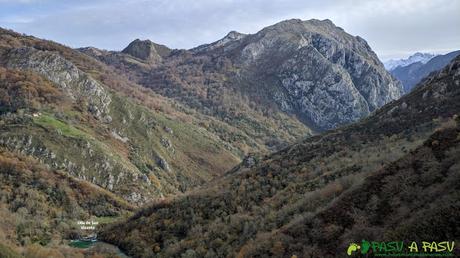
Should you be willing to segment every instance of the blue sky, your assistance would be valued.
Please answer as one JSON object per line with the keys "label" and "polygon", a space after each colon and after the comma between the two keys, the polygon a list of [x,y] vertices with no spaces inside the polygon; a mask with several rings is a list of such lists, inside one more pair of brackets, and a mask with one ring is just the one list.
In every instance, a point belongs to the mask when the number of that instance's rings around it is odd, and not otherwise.
{"label": "blue sky", "polygon": [[416,51],[443,53],[460,48],[460,35],[458,25],[460,21],[460,1],[454,0],[343,0],[339,1],[327,0],[319,1],[297,0],[168,0],[81,0],[77,1],[65,0],[0,0],[0,26],[42,38],[50,39],[74,47],[90,46],[119,51],[135,38],[147,39],[176,48],[188,48],[217,40],[233,30],[245,33],[254,33],[264,27],[285,19],[295,18],[306,19],[329,19],[350,33],[365,38],[377,54],[384,60],[391,58],[404,57]]}

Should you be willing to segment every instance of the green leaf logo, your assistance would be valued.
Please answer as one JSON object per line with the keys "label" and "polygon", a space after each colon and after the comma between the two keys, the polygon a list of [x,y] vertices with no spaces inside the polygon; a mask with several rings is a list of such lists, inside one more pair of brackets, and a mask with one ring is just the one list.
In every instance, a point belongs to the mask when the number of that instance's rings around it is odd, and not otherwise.
{"label": "green leaf logo", "polygon": [[366,254],[369,250],[371,245],[370,242],[366,241],[367,240],[362,240],[361,247],[362,247],[361,252],[361,254]]}
{"label": "green leaf logo", "polygon": [[351,254],[361,248],[358,244],[354,243],[350,243],[350,244],[347,250],[347,254],[350,256],[353,255]]}

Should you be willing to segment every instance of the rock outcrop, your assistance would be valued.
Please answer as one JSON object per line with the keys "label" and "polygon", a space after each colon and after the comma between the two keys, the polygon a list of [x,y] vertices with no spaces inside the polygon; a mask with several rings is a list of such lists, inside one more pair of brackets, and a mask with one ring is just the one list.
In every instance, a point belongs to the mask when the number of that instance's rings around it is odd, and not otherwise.
{"label": "rock outcrop", "polygon": [[[200,108],[205,114],[212,113],[221,119],[222,113],[216,106],[223,106],[231,110],[232,106],[252,101],[250,105],[267,110],[265,117],[275,116],[280,112],[286,113],[305,124],[308,128],[318,131],[328,130],[357,120],[368,115],[377,108],[400,97],[403,93],[401,84],[389,74],[365,40],[358,36],[353,36],[336,26],[329,20],[311,20],[305,21],[294,19],[284,21],[265,28],[254,34],[243,34],[233,31],[220,40],[188,50],[174,50],[167,57],[158,55],[152,42],[136,40],[123,51],[141,59],[161,60],[161,64],[147,67],[131,66],[128,72],[136,74],[140,78],[138,82],[165,96],[178,99],[191,106]],[[250,117],[255,117],[253,107],[241,108]],[[232,126],[238,126],[239,118],[231,118],[227,115],[224,120],[232,122]],[[117,61],[92,55],[116,67]],[[216,95],[224,96],[210,106],[211,99]],[[225,99],[234,101],[226,107]]]}
{"label": "rock outcrop", "polygon": [[148,62],[156,63],[159,62],[170,53],[170,49],[163,45],[156,44],[149,40],[143,40],[137,39],[132,42],[124,49],[123,48],[122,53],[128,54],[132,56]]}
{"label": "rock outcrop", "polygon": [[321,21],[317,20],[302,21],[298,20],[288,20],[266,28],[256,34],[245,37],[238,47],[233,48],[239,52],[239,61],[250,70],[245,80],[253,80],[261,77],[275,85],[271,95],[283,110],[298,114],[313,126],[322,129],[329,129],[355,121],[367,115],[378,107],[398,98],[402,95],[402,88],[399,82],[395,80],[386,71],[376,55],[363,38],[351,36],[328,20]]}
{"label": "rock outcrop", "polygon": [[111,102],[110,94],[98,82],[82,71],[69,61],[63,58],[57,53],[50,51],[43,51],[30,47],[20,47],[22,48],[13,49],[6,55],[6,66],[12,68],[30,70],[43,76],[54,83],[60,88],[72,99],[81,103],[87,102],[87,108],[89,112],[99,119],[109,123],[112,119],[109,114],[109,106]]}
{"label": "rock outcrop", "polygon": [[248,34],[243,34],[236,31],[231,31],[223,38],[219,40],[209,44],[204,44],[190,50],[191,51],[196,53],[213,50],[217,48],[226,46],[230,43],[238,41],[246,37],[247,35]]}

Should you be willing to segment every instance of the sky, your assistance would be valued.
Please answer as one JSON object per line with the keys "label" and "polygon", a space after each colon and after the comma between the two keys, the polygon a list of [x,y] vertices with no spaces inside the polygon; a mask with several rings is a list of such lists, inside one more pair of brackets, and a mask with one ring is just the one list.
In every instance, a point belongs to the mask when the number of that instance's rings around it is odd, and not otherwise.
{"label": "sky", "polygon": [[320,1],[300,0],[122,0],[0,0],[0,27],[6,28],[38,37],[53,40],[72,47],[92,46],[110,50],[121,50],[136,38],[147,39],[175,48],[190,48],[220,39],[233,29],[243,33],[255,33],[262,28],[286,19],[297,18],[304,20],[313,19],[329,19],[349,33],[363,37],[383,61],[393,58],[402,58],[416,52],[444,53],[460,49],[460,0],[324,0]]}

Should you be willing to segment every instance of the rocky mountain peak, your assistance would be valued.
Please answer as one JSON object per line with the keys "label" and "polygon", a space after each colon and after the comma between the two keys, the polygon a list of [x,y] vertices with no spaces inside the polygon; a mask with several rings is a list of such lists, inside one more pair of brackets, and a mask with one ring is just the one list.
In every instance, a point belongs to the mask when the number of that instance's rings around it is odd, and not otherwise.
{"label": "rocky mountain peak", "polygon": [[238,40],[243,38],[247,35],[246,34],[240,33],[236,31],[231,31],[222,39],[234,40]]}
{"label": "rocky mountain peak", "polygon": [[326,32],[330,32],[328,33],[342,31],[344,30],[339,27],[337,27],[331,20],[327,19],[323,20],[313,19],[308,20],[294,19],[288,19],[290,20],[285,20],[268,27],[263,30],[268,31],[275,31],[279,33],[292,33],[321,32],[325,33]]}
{"label": "rocky mountain peak", "polygon": [[[359,37],[355,37],[345,32],[342,28],[338,27],[330,20],[321,20],[313,19],[304,21],[299,19],[289,19],[267,27],[256,33],[247,37],[245,41],[250,47],[243,50],[243,58],[252,61],[267,52],[279,52],[281,58],[289,55],[293,52],[307,46],[312,46],[321,52],[329,48],[329,53],[323,53],[327,57],[333,53],[331,47],[336,50],[343,49],[349,49],[364,57],[374,65],[380,65],[380,62],[375,54],[368,45],[366,41]],[[261,46],[254,52],[256,44]]]}
{"label": "rocky mountain peak", "polygon": [[413,62],[407,65],[402,63],[391,70],[390,69],[390,73],[396,78],[401,81],[404,87],[406,93],[412,90],[416,84],[420,82],[424,78],[433,72],[441,69],[447,65],[453,59],[460,54],[460,51],[455,51],[442,55],[438,55],[433,57],[431,54],[423,53],[418,52],[403,61],[407,63]]}
{"label": "rocky mountain peak", "polygon": [[78,48],[77,50],[91,56],[101,56],[105,55],[108,51],[99,49],[94,47],[81,47],[83,48]]}
{"label": "rocky mountain peak", "polygon": [[238,41],[246,37],[248,35],[246,34],[240,33],[236,31],[230,31],[226,36],[221,39],[209,44],[207,44],[201,45],[195,48],[191,49],[191,51],[196,53],[200,52],[213,50],[219,48],[224,47],[231,43]]}
{"label": "rocky mountain peak", "polygon": [[390,71],[394,70],[398,67],[405,67],[410,65],[414,63],[420,62],[423,64],[425,64],[436,56],[436,55],[430,53],[426,53],[416,52],[416,53],[412,55],[405,59],[392,59],[384,63],[386,69]]}
{"label": "rocky mountain peak", "polygon": [[163,58],[169,54],[171,50],[167,47],[163,45],[157,44],[149,40],[144,40],[136,39],[129,44],[126,48],[122,50],[122,53],[128,54],[132,56],[148,62],[154,62],[152,63],[160,62]]}
{"label": "rocky mountain peak", "polygon": [[363,39],[349,34],[339,27],[335,26],[330,20],[306,20],[293,19],[284,21],[265,28],[257,33],[246,37],[241,46],[235,49],[239,51],[240,61],[258,74],[256,76],[276,77],[281,86],[279,91],[272,91],[273,98],[284,111],[299,114],[304,117],[308,124],[323,129],[330,129],[342,124],[349,123],[365,116],[377,108],[401,96],[402,90],[400,83],[394,80],[383,67],[377,56]]}
{"label": "rocky mountain peak", "polygon": [[[198,91],[209,92],[210,83],[222,85],[222,88],[233,88],[252,99],[259,99],[264,107],[271,108],[274,103],[278,106],[276,111],[296,115],[303,124],[318,131],[331,129],[344,124],[350,123],[368,115],[377,108],[400,97],[403,91],[401,85],[386,71],[376,55],[364,39],[349,34],[329,20],[311,20],[289,19],[267,27],[254,34],[244,34],[234,31],[229,32],[226,36],[212,43],[201,46],[162,58],[156,56],[157,45],[149,41],[135,40],[124,52],[144,59],[156,57],[161,60],[161,66],[147,67],[145,71],[137,71],[140,77],[149,75],[141,80],[148,87],[155,88],[160,94],[175,97],[193,84],[199,99]],[[173,74],[182,81],[166,79]],[[171,84],[178,88],[176,93],[171,92]],[[175,69],[179,64],[184,69],[180,71]],[[182,100],[187,103],[190,101],[188,97]],[[207,101],[203,100],[202,105],[207,106]]]}

